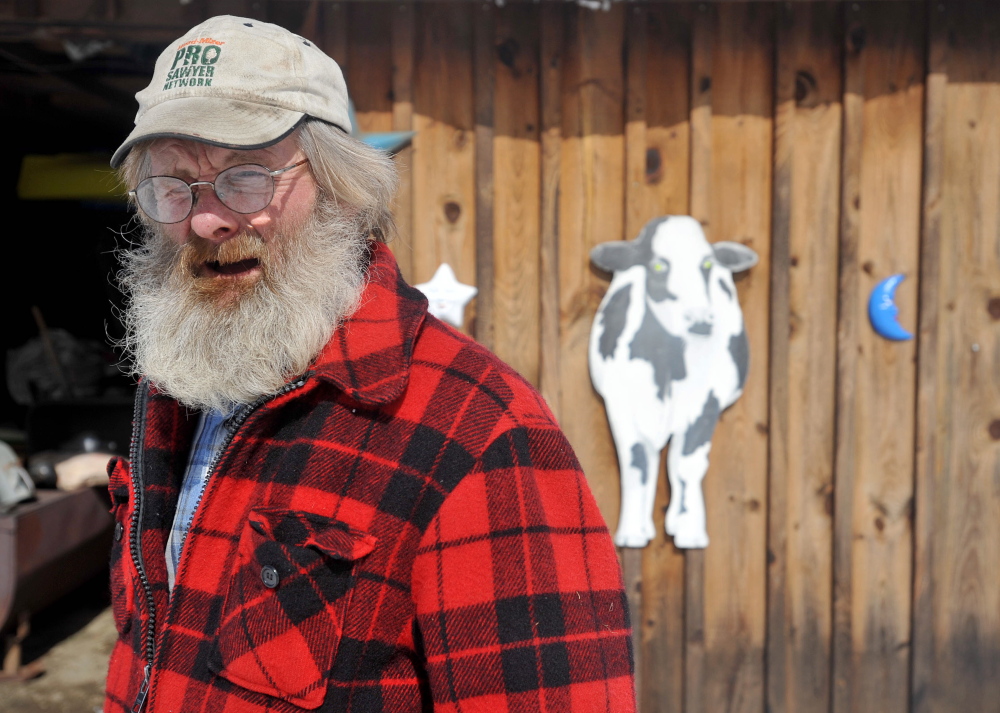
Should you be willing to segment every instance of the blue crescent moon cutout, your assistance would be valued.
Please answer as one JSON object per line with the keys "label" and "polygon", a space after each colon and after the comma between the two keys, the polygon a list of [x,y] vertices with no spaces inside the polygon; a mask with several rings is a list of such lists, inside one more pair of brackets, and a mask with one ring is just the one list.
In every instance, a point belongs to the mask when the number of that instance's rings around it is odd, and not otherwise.
{"label": "blue crescent moon cutout", "polygon": [[897,320],[899,310],[895,303],[895,293],[898,286],[906,277],[902,274],[896,274],[881,281],[876,285],[871,294],[868,307],[871,324],[876,333],[887,339],[895,341],[903,341],[912,339],[913,335],[902,327]]}

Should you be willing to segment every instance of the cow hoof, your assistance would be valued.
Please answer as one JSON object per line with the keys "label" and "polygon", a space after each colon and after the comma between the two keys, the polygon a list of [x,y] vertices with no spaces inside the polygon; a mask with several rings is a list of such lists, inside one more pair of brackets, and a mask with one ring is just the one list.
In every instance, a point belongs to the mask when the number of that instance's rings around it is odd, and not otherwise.
{"label": "cow hoof", "polygon": [[665,520],[665,530],[668,535],[674,536],[678,530],[677,523],[678,516],[668,510]]}
{"label": "cow hoof", "polygon": [[677,548],[684,549],[701,549],[706,548],[709,544],[709,539],[707,533],[679,533],[674,536],[674,543]]}
{"label": "cow hoof", "polygon": [[645,535],[644,533],[636,532],[622,533],[620,532],[615,534],[614,542],[618,547],[639,548],[643,548],[651,541],[652,537]]}

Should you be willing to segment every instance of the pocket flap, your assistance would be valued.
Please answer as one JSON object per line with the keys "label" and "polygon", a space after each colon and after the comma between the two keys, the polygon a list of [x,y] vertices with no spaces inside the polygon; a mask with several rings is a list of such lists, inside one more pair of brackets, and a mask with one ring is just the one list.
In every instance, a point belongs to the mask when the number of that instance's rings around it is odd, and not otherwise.
{"label": "pocket flap", "polygon": [[369,554],[373,549],[377,541],[373,536],[339,521],[311,513],[273,508],[253,508],[249,514],[250,526],[257,532],[287,546],[300,547],[311,547],[331,558],[346,561],[355,561]]}

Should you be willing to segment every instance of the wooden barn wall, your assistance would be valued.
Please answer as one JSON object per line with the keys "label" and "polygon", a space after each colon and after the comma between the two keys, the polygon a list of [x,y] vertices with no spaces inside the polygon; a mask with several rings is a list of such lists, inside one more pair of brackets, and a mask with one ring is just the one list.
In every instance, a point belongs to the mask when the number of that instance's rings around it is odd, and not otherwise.
{"label": "wooden barn wall", "polygon": [[[649,548],[621,552],[633,615],[641,708],[646,713],[1000,712],[1000,170],[1000,7],[990,2],[749,3],[616,4],[606,13],[564,4],[325,5],[326,33],[339,38],[363,129],[415,128],[414,146],[398,159],[405,169],[398,213],[404,237],[395,248],[408,277],[424,282],[442,260],[481,291],[466,329],[539,386],[571,440],[610,527],[616,527],[619,503],[617,462],[601,400],[590,386],[586,356],[589,329],[609,278],[589,265],[587,254],[596,243],[632,238],[650,217],[671,213],[697,216],[711,240],[738,240],[756,249],[761,262],[737,282],[752,349],[747,390],[718,426],[705,488],[711,544],[705,551],[679,551],[661,531],[668,486],[662,473],[656,508],[659,533]],[[901,320],[918,338],[901,344],[877,338],[867,322],[867,297],[877,281],[897,272],[908,276],[898,292]],[[345,24],[331,34],[330,17]]]}
{"label": "wooden barn wall", "polygon": [[[392,246],[410,282],[427,281],[441,262],[450,263],[461,281],[480,287],[465,328],[539,387],[574,445],[608,525],[616,528],[619,501],[617,462],[602,403],[588,381],[587,346],[591,323],[610,278],[589,265],[588,252],[597,243],[631,238],[654,215],[690,214],[702,221],[710,240],[738,240],[754,248],[761,262],[736,282],[751,344],[751,368],[745,393],[720,421],[704,486],[711,546],[701,551],[679,551],[662,532],[668,489],[662,471],[655,508],[658,536],[646,549],[621,551],[634,625],[640,701],[643,713],[1000,713],[1000,40],[1000,2],[983,1],[616,3],[606,12],[566,3],[363,3],[200,0],[184,5],[117,1],[107,4],[111,33],[168,36],[206,16],[228,12],[280,22],[316,41],[344,66],[363,131],[416,130],[414,143],[396,157],[402,176],[395,207],[401,238]],[[902,324],[917,334],[912,342],[877,339],[867,321],[867,297],[876,282],[896,272],[907,275],[897,294]],[[0,15],[72,15],[85,5],[64,0],[0,1]]]}

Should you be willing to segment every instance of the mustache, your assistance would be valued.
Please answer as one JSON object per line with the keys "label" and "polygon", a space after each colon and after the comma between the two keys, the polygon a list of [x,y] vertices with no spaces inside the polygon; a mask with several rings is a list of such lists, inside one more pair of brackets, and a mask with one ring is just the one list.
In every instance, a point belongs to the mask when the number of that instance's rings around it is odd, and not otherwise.
{"label": "mustache", "polygon": [[181,248],[181,263],[189,274],[196,274],[199,267],[206,263],[230,264],[255,259],[264,267],[269,262],[270,255],[266,244],[259,234],[251,232],[244,232],[220,243],[213,242],[192,234]]}

